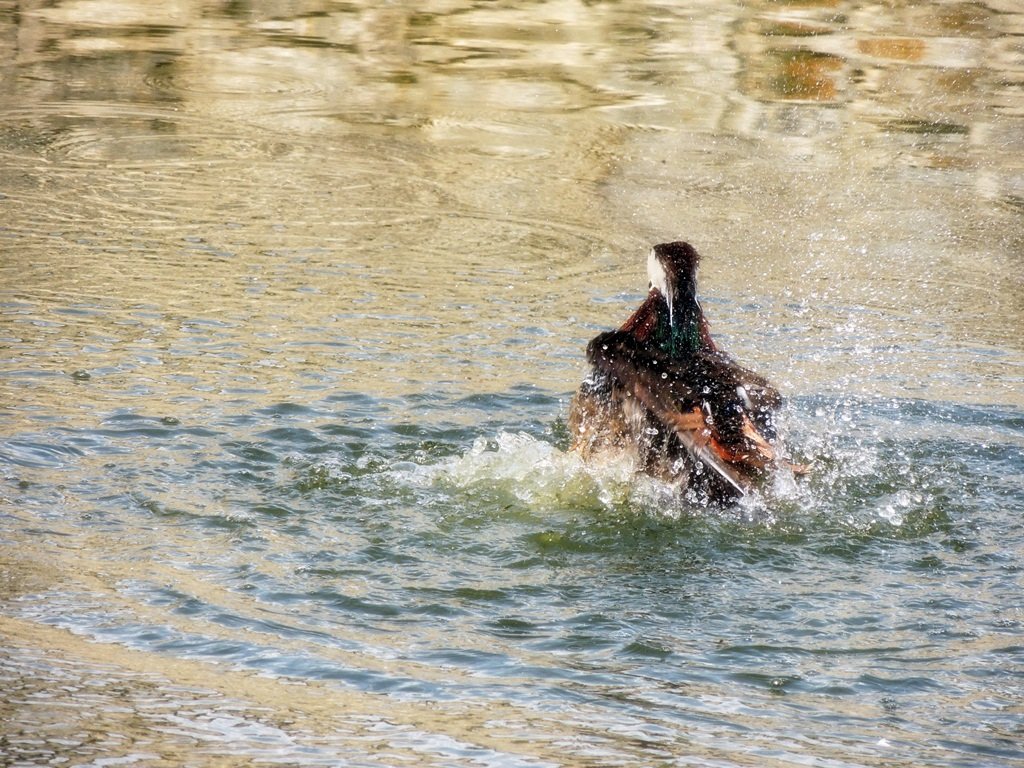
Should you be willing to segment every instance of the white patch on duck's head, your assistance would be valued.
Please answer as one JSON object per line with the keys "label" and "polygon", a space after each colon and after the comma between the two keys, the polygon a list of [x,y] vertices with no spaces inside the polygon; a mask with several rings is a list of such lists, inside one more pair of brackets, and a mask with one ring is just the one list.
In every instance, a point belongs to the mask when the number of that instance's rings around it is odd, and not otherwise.
{"label": "white patch on duck's head", "polygon": [[664,298],[668,306],[670,327],[674,324],[673,317],[673,296],[674,290],[667,272],[657,255],[654,248],[649,253],[647,268],[651,288],[657,289]]}

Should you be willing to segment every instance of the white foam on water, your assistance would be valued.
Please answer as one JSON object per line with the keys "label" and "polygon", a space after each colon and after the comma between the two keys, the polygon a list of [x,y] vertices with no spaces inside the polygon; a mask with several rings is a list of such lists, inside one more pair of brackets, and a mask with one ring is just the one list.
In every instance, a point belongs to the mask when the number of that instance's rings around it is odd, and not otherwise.
{"label": "white foam on water", "polygon": [[584,462],[578,453],[560,450],[555,445],[522,432],[501,431],[492,438],[478,437],[465,453],[430,467],[421,467],[417,473],[422,479],[459,489],[476,489],[484,487],[507,494],[529,506],[600,506],[610,508],[626,502],[637,474],[634,463],[626,455],[610,457],[600,462]]}
{"label": "white foam on water", "polygon": [[[585,461],[578,452],[561,450],[555,445],[522,432],[502,432],[490,438],[477,438],[465,453],[432,466],[410,466],[401,468],[405,481],[422,485],[442,485],[454,490],[471,492],[486,491],[515,500],[533,509],[568,508],[618,510],[627,507],[644,513],[675,518],[704,509],[707,505],[678,487],[639,471],[634,457],[627,452],[606,452]],[[766,516],[766,501],[758,494],[752,494],[737,505],[738,514],[745,519],[763,521]]]}

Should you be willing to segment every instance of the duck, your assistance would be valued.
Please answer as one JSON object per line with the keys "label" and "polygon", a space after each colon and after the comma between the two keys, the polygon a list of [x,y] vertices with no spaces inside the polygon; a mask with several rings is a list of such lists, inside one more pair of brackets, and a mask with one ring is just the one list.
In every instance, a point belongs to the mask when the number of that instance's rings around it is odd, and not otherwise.
{"label": "duck", "polygon": [[572,398],[567,425],[572,447],[587,462],[610,453],[630,455],[639,470],[685,490],[689,499],[728,503],[753,493],[775,469],[784,468],[802,475],[807,469],[786,459],[779,450],[776,418],[783,401],[778,389],[765,377],[739,364],[716,344],[697,295],[697,270],[702,256],[689,242],[679,241],[655,244],[647,259],[649,291],[643,302],[618,329],[600,333],[587,344],[586,357],[591,369]]}

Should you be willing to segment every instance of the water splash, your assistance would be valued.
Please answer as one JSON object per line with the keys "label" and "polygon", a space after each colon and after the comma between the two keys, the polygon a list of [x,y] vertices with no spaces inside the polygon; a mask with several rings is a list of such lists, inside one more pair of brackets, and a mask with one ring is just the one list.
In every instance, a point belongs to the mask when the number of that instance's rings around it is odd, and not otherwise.
{"label": "water splash", "polygon": [[606,456],[602,462],[586,461],[560,444],[557,428],[547,429],[539,421],[526,431],[496,424],[488,435],[461,429],[410,427],[397,430],[394,445],[372,444],[361,437],[339,451],[322,452],[313,459],[296,455],[288,462],[287,483],[303,494],[331,495],[341,508],[356,503],[361,510],[386,510],[399,503],[427,529],[439,520],[496,520],[516,518],[532,526],[548,519],[573,519],[585,526],[600,526],[611,520],[695,521],[715,529],[725,526],[739,535],[814,536],[831,542],[902,539],[954,534],[976,516],[979,505],[998,504],[997,494],[1013,493],[1011,479],[984,478],[1000,461],[1012,470],[1019,445],[1013,416],[983,408],[971,410],[915,400],[817,396],[791,400],[779,419],[782,439],[795,461],[812,465],[805,478],[780,469],[757,491],[733,506],[720,507],[640,472],[628,454]]}
{"label": "water splash", "polygon": [[466,452],[434,466],[428,474],[432,481],[444,487],[469,491],[487,489],[500,492],[521,503],[538,508],[555,506],[611,508],[626,501],[636,468],[626,455],[614,456],[601,463],[585,463],[577,453],[560,451],[555,445],[525,433],[500,431],[494,438],[478,437]]}
{"label": "water splash", "polygon": [[550,441],[522,432],[500,431],[492,437],[478,437],[468,449],[433,463],[401,462],[390,467],[396,481],[537,512],[557,510],[612,512],[671,519],[696,518],[749,525],[776,532],[828,532],[841,536],[917,537],[948,528],[969,514],[973,466],[971,437],[941,426],[946,417],[941,407],[907,401],[865,401],[847,398],[817,398],[790,404],[781,421],[786,444],[793,448],[797,460],[811,463],[811,474],[801,478],[781,469],[753,495],[728,508],[711,506],[674,486],[644,475],[625,453],[599,462],[584,462],[577,453],[563,451]]}

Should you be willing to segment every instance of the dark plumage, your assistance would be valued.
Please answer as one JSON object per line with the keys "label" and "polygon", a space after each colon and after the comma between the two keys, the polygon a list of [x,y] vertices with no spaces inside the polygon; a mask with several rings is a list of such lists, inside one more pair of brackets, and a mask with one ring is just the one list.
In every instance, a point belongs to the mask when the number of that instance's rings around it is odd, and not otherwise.
{"label": "dark plumage", "polygon": [[643,471],[694,490],[696,496],[714,500],[731,500],[748,493],[771,466],[783,464],[797,471],[803,469],[779,460],[773,444],[776,438],[774,415],[782,400],[777,390],[763,377],[739,365],[715,345],[696,294],[697,251],[686,242],[656,244],[647,262],[651,286],[647,299],[618,330],[601,333],[588,344],[587,357],[593,369],[573,399],[568,420],[575,448],[587,458],[607,449],[634,452]]}

